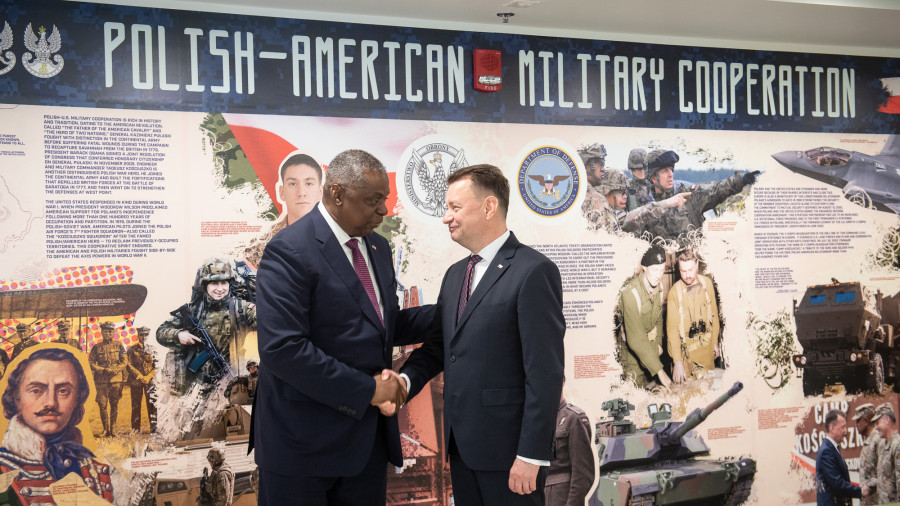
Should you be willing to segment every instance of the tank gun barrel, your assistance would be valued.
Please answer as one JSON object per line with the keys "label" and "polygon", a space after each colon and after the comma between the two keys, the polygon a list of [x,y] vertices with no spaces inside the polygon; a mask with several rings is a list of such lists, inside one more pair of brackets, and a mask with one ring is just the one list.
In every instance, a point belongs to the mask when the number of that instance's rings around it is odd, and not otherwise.
{"label": "tank gun barrel", "polygon": [[722,406],[723,404],[742,390],[743,386],[742,382],[735,382],[735,384],[726,392],[702,409],[696,409],[680,424],[673,424],[660,436],[668,443],[675,444],[688,432],[696,427],[706,419],[710,413]]}

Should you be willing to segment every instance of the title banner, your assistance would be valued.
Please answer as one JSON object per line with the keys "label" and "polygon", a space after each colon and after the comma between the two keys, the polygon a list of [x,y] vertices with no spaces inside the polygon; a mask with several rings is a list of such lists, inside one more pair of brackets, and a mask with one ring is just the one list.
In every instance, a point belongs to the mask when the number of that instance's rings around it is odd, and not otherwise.
{"label": "title banner", "polygon": [[0,3],[0,100],[11,103],[67,106],[459,121],[704,129],[892,133],[900,128],[892,83],[900,78],[899,59],[691,47],[367,25],[64,2],[4,0]]}

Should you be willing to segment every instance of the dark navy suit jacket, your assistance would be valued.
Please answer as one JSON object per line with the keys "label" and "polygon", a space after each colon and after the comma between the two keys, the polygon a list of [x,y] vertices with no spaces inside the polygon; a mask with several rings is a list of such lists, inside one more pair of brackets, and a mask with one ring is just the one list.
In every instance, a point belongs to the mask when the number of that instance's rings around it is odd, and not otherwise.
{"label": "dark navy suit jacket", "polygon": [[[379,410],[369,405],[375,386],[372,376],[391,366],[392,346],[422,341],[423,331],[432,325],[434,306],[427,306],[399,311],[390,245],[384,238],[374,233],[366,237],[361,245],[368,253],[383,306],[383,326],[346,255],[317,207],[307,215],[279,233],[267,245],[259,268],[257,305],[258,343],[261,361],[253,419],[253,434],[256,462],[261,469],[281,475],[312,477],[353,476],[362,471],[374,446]],[[397,417],[386,418],[386,438],[389,460],[397,466],[402,465]]]}
{"label": "dark navy suit jacket", "polygon": [[564,346],[565,321],[563,317],[561,279],[557,266],[537,251],[521,244],[512,233],[490,264],[472,294],[458,323],[456,319],[459,299],[467,266],[468,257],[451,266],[445,275],[439,295],[436,322],[440,323],[441,332],[412,353],[402,369],[410,378],[410,394],[414,395],[433,377],[444,370],[444,435],[446,448],[451,431],[462,459],[469,468],[480,471],[509,471],[517,455],[538,460],[552,460],[552,445],[564,371]]}
{"label": "dark navy suit jacket", "polygon": [[816,461],[816,478],[817,506],[849,505],[852,498],[861,498],[861,487],[851,484],[848,469],[844,460],[835,446],[826,438],[822,442],[818,451]]}

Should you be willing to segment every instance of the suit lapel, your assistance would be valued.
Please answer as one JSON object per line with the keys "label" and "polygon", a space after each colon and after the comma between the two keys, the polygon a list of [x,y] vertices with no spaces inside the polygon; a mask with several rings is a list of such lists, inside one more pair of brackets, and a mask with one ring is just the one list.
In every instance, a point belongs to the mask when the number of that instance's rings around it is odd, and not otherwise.
{"label": "suit lapel", "polygon": [[[513,261],[515,255],[515,251],[519,243],[511,232],[509,237],[493,259],[473,292],[470,296],[465,308],[456,326],[456,334],[465,324],[469,317],[475,310],[492,288],[509,269]],[[463,269],[463,273],[458,284],[460,292],[461,290],[465,269]],[[457,293],[457,301],[459,297],[459,293]]]}
{"label": "suit lapel", "polygon": [[[374,243],[369,241],[371,236],[363,238],[372,266],[373,274],[375,278],[373,281],[379,291],[383,309],[382,314],[385,328],[392,328],[390,319],[395,312],[389,310],[388,301],[393,299],[390,296],[390,290],[394,287],[392,278],[391,257],[386,252],[378,249]],[[373,308],[373,314],[376,319],[375,322],[382,324],[377,318]],[[365,299],[368,300],[368,294]]]}
{"label": "suit lapel", "polygon": [[[313,216],[316,238],[320,245],[320,250],[324,258],[347,288],[350,295],[355,301],[364,315],[378,327],[384,328],[377,315],[353,267],[348,260],[342,245],[339,244],[333,232],[317,208],[313,208]],[[370,257],[371,262],[375,264],[374,258]]]}

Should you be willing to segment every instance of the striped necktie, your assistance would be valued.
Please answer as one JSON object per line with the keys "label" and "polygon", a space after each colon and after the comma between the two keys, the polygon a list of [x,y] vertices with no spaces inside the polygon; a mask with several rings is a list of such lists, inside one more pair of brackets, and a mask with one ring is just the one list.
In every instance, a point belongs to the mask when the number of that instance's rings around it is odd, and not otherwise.
{"label": "striped necktie", "polygon": [[463,286],[461,291],[457,317],[457,321],[459,320],[468,300],[470,295],[474,271],[474,266],[483,259],[478,255],[472,255],[469,259]]}
{"label": "striped necktie", "polygon": [[378,302],[371,277],[365,261],[359,248],[357,238],[351,238],[346,244],[351,249],[354,267],[355,271],[367,294],[381,322],[384,326],[384,321]]}

